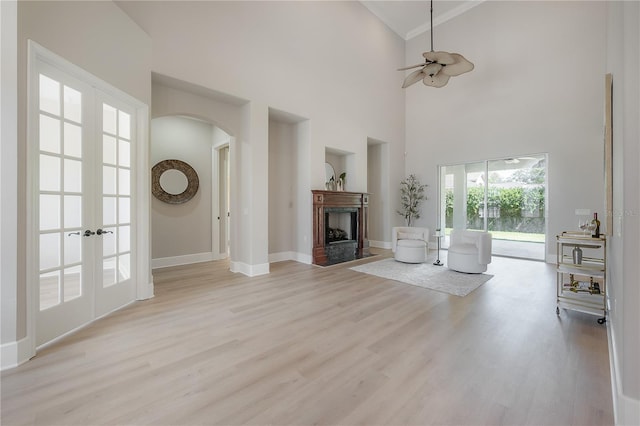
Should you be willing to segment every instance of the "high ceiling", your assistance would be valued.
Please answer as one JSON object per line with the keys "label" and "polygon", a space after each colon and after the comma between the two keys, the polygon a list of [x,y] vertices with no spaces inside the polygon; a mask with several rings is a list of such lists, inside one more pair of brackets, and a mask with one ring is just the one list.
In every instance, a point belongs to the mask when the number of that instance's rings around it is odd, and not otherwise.
{"label": "high ceiling", "polygon": [[[361,0],[361,3],[379,18],[396,33],[406,40],[410,39],[430,29],[430,1],[426,1],[386,0],[382,1],[372,0]],[[433,6],[433,17],[434,27],[441,23],[445,22],[478,5],[485,0],[456,1],[450,0],[435,0]]]}

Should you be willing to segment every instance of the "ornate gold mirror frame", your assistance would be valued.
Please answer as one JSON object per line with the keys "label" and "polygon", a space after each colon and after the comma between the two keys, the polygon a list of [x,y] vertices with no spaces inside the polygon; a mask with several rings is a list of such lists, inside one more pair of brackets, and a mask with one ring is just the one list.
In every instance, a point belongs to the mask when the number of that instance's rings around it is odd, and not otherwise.
{"label": "ornate gold mirror frame", "polygon": [[[188,164],[180,160],[173,159],[169,159],[158,162],[152,169],[152,192],[155,197],[161,201],[171,204],[179,204],[187,202],[194,197],[198,190],[199,186],[199,179],[195,170]],[[187,177],[187,187],[181,194],[172,194],[164,190],[160,183],[160,179],[163,173],[169,170],[176,170],[181,172]]]}

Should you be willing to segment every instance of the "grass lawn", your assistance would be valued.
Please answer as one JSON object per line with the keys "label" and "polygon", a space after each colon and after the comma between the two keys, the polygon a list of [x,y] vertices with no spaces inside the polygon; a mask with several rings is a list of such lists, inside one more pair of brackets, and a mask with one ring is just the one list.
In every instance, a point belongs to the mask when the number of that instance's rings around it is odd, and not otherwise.
{"label": "grass lawn", "polygon": [[[490,231],[493,239],[515,241],[545,243],[545,234],[529,233],[514,232],[498,231]],[[451,228],[446,228],[446,235],[449,235],[451,231]]]}

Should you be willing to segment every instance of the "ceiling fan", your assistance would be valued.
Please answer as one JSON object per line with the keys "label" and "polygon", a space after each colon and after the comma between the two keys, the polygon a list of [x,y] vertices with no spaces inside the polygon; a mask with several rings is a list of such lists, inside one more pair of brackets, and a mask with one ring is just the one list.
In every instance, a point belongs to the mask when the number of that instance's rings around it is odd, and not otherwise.
{"label": "ceiling fan", "polygon": [[408,87],[421,80],[425,85],[433,87],[444,87],[448,82],[450,77],[459,75],[473,70],[474,65],[458,53],[450,53],[443,51],[434,51],[433,46],[433,0],[430,1],[430,15],[431,23],[430,27],[431,35],[431,51],[422,53],[426,62],[406,67],[400,68],[397,71],[404,71],[419,67],[421,68],[407,75],[403,83],[402,88]]}

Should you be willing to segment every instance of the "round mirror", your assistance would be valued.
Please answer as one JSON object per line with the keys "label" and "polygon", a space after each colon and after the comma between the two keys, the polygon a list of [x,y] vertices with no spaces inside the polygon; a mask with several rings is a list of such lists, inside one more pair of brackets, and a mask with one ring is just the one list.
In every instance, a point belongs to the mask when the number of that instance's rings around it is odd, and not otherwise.
{"label": "round mirror", "polygon": [[326,177],[325,178],[325,182],[327,182],[331,181],[332,176],[333,177],[335,182],[335,172],[333,167],[330,163],[326,162],[325,163],[325,173]]}
{"label": "round mirror", "polygon": [[171,169],[165,171],[160,177],[160,185],[163,190],[168,193],[172,195],[176,195],[180,194],[186,190],[188,186],[188,179],[184,173],[176,169]]}
{"label": "round mirror", "polygon": [[172,204],[180,204],[188,201],[195,196],[199,186],[199,180],[196,171],[188,164],[179,160],[172,159],[162,161],[153,166],[152,171],[152,193],[158,199],[164,202]]}

